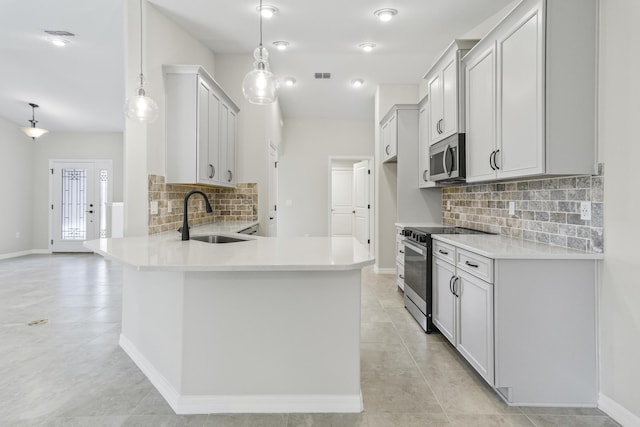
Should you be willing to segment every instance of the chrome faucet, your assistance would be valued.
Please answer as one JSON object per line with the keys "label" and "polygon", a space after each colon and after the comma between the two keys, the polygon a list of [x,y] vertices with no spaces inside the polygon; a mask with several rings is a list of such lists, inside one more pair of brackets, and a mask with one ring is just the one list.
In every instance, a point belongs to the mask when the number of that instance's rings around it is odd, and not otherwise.
{"label": "chrome faucet", "polygon": [[206,207],[206,212],[211,214],[212,210],[209,200],[204,192],[197,190],[195,190],[190,192],[186,195],[184,199],[183,210],[183,225],[181,229],[182,237],[183,242],[190,239],[188,219],[188,200],[190,196],[196,193],[202,195],[205,201]]}

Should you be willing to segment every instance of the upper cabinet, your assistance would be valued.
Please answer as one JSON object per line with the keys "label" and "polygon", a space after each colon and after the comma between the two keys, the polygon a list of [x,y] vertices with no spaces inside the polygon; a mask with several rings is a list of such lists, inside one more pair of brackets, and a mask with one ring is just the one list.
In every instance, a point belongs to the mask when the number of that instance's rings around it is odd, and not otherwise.
{"label": "upper cabinet", "polygon": [[418,170],[418,184],[419,188],[428,188],[433,187],[437,184],[430,180],[430,175],[429,171],[430,165],[430,156],[429,149],[430,145],[429,124],[429,98],[427,94],[421,101],[418,106],[419,107],[418,126],[418,144],[419,150],[418,161],[419,165]]}
{"label": "upper cabinet", "polygon": [[590,174],[594,172],[595,160],[596,33],[597,13],[596,0],[524,0],[463,58],[465,80],[467,182],[473,182],[548,174]]}
{"label": "upper cabinet", "polygon": [[461,73],[460,59],[476,44],[478,40],[455,40],[437,61],[424,77],[427,81],[429,128],[429,144],[434,144],[453,134],[464,132],[464,79]]}
{"label": "upper cabinet", "polygon": [[396,111],[392,109],[385,115],[380,124],[381,138],[382,158],[383,162],[395,162],[397,158],[398,134]]}
{"label": "upper cabinet", "polygon": [[167,152],[166,183],[195,184],[193,183],[226,186],[235,186],[235,162],[236,120],[239,109],[210,75],[199,65],[164,65],[163,69],[165,86],[166,130],[166,148]]}

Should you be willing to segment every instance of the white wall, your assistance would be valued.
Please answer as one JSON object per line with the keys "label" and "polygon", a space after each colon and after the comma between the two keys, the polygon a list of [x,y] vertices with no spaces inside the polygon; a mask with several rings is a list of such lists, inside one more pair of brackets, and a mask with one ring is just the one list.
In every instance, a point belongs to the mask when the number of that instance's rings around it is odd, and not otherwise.
{"label": "white wall", "polygon": [[[254,105],[245,100],[241,90],[242,81],[247,72],[252,69],[253,59],[251,55],[216,55],[216,63],[215,78],[240,109],[237,121],[238,134],[236,144],[236,156],[237,182],[258,183],[258,219],[260,223],[259,234],[264,235],[268,234],[268,179],[269,141],[273,141],[276,146],[282,146],[282,119],[281,112],[278,102],[268,105]],[[280,174],[280,183],[284,179]]]}
{"label": "white wall", "polygon": [[[278,229],[278,236],[328,236],[329,187],[329,157],[336,156],[363,157],[373,157],[373,123],[369,120],[300,120],[286,120],[283,132],[285,146],[279,160]],[[287,205],[286,200],[291,200],[291,206]]]}
{"label": "white wall", "polygon": [[638,273],[640,269],[638,212],[640,212],[640,200],[636,175],[640,156],[640,147],[637,122],[640,115],[640,57],[629,50],[640,43],[640,3],[636,0],[607,0],[600,2],[599,136],[600,156],[605,165],[604,196],[605,259],[601,265],[600,302],[600,337],[601,389],[605,404],[609,398],[636,416],[627,420],[626,425],[640,426],[640,400],[639,395],[640,369],[640,284]]}
{"label": "white wall", "polygon": [[31,161],[34,183],[32,188],[33,198],[33,249],[48,249],[49,223],[49,159],[111,159],[113,163],[113,201],[122,201],[123,193],[123,133],[62,133],[52,132],[41,138],[34,146],[34,153]]}
{"label": "white wall", "polygon": [[394,104],[416,104],[418,100],[418,85],[379,85],[376,91],[374,113],[375,156],[376,172],[375,177],[376,185],[375,223],[376,237],[375,252],[376,262],[375,267],[376,271],[388,271],[385,269],[395,269],[395,224],[397,220],[397,163],[381,163],[380,133],[379,128],[380,121]]}
{"label": "white wall", "polygon": [[[160,109],[160,116],[156,122],[146,125],[126,120],[124,138],[124,173],[126,185],[124,192],[125,212],[125,235],[147,235],[148,209],[148,174],[165,175],[164,85],[162,71],[162,64],[200,64],[213,75],[215,67],[215,57],[213,52],[160,12],[157,8],[145,1],[143,2],[144,12],[144,68],[146,94],[157,102]],[[128,97],[135,93],[140,72],[140,23],[138,3],[127,1],[125,10],[126,34],[125,40],[126,96]]]}
{"label": "white wall", "polygon": [[[0,210],[0,255],[26,251],[32,249],[32,229],[33,201],[32,191],[34,180],[33,153],[35,144],[46,143],[48,134],[35,142],[18,129],[25,124],[19,125],[0,117],[0,176],[0,180],[3,184],[1,193],[5,207]],[[20,237],[16,239],[16,233],[20,233]]]}

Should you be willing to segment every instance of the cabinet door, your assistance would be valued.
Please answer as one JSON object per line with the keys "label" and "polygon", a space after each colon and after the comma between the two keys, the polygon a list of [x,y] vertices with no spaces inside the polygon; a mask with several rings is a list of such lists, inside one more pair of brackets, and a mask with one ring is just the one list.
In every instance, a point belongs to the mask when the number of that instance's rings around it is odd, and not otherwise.
{"label": "cabinet door", "polygon": [[457,52],[454,53],[445,65],[442,72],[442,105],[443,112],[441,126],[441,132],[440,139],[443,139],[451,135],[455,134],[458,130],[458,69]]}
{"label": "cabinet door", "polygon": [[237,128],[236,121],[236,114],[233,110],[229,109],[227,119],[227,178],[227,183],[230,185],[235,185],[236,181],[235,165],[236,137]]}
{"label": "cabinet door", "polygon": [[213,177],[212,170],[213,166],[210,162],[210,147],[209,143],[210,129],[210,112],[211,92],[209,88],[204,82],[200,81],[198,88],[198,122],[197,126],[198,130],[198,181],[206,183],[210,182]]}
{"label": "cabinet door", "polygon": [[418,179],[419,187],[424,187],[429,186],[430,181],[429,172],[430,161],[429,152],[429,122],[428,109],[429,107],[428,102],[420,107],[419,114],[419,174]]}
{"label": "cabinet door", "polygon": [[533,9],[514,25],[504,31],[497,41],[498,95],[498,153],[496,157],[498,178],[504,178],[539,174],[544,172],[544,122],[543,118],[544,102],[544,59],[543,5],[539,1]]}
{"label": "cabinet door", "polygon": [[220,146],[219,150],[220,156],[219,162],[220,170],[219,180],[222,185],[229,185],[228,160],[228,138],[229,134],[228,123],[229,119],[228,118],[230,111],[229,107],[222,101],[220,104],[220,123],[219,142]]}
{"label": "cabinet door", "polygon": [[491,46],[470,58],[465,57],[465,79],[466,87],[465,100],[466,112],[465,116],[466,124],[466,144],[467,182],[474,182],[495,179],[496,174],[492,164],[496,141],[495,135],[496,131],[496,100],[495,57],[495,44],[491,44]]}
{"label": "cabinet door", "polygon": [[220,119],[220,109],[221,103],[219,98],[215,94],[211,93],[209,104],[209,154],[208,158],[209,166],[209,182],[213,183],[217,183],[221,181],[220,161]]}
{"label": "cabinet door", "polygon": [[433,322],[440,331],[451,343],[455,345],[456,327],[456,309],[457,299],[451,291],[450,285],[455,274],[455,267],[451,264],[438,259],[434,257],[433,264]]}
{"label": "cabinet door", "polygon": [[458,320],[459,324],[457,340],[457,349],[490,385],[494,384],[493,319],[493,286],[484,281],[458,269],[458,279],[455,284],[455,291],[459,295],[458,302]]}
{"label": "cabinet door", "polygon": [[429,136],[430,134],[429,144],[433,144],[442,139],[441,134],[441,124],[443,117],[443,105],[442,82],[442,78],[439,73],[428,82],[429,110]]}
{"label": "cabinet door", "polygon": [[382,126],[382,139],[383,161],[396,157],[397,153],[397,125],[396,114],[393,114]]}

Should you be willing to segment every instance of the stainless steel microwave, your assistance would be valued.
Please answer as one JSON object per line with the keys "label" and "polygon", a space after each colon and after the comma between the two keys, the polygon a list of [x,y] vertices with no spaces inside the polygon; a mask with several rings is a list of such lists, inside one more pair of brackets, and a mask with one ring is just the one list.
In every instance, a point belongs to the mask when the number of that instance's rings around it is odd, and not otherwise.
{"label": "stainless steel microwave", "polygon": [[465,145],[465,133],[457,133],[435,144],[430,147],[430,180],[437,182],[463,182],[466,176]]}

